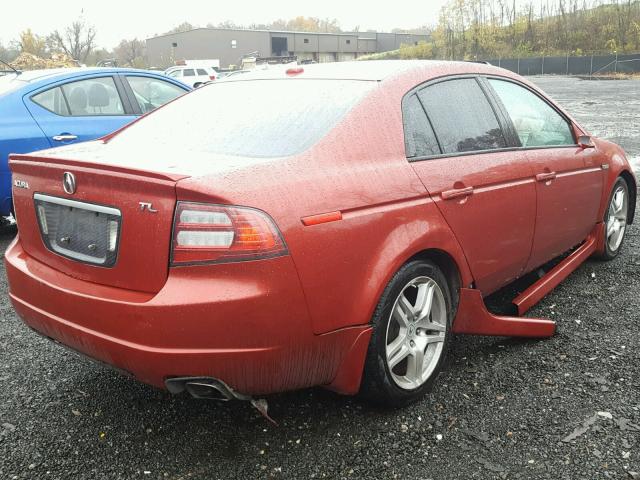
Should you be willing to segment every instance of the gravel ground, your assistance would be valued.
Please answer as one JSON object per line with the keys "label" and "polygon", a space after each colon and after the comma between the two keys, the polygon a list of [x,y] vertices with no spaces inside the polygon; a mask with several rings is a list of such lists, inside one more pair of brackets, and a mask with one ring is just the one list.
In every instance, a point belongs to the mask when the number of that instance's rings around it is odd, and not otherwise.
{"label": "gravel ground", "polygon": [[[5,280],[0,285],[0,479],[51,478],[249,479],[253,478],[480,479],[501,478],[540,479],[633,479],[640,468],[640,392],[639,315],[640,229],[631,227],[622,256],[609,263],[589,261],[531,311],[531,315],[549,316],[559,321],[559,332],[552,340],[536,341],[459,336],[454,343],[448,370],[442,374],[433,393],[423,401],[404,410],[386,411],[317,388],[270,397],[271,413],[281,425],[272,427],[245,403],[217,404],[169,395],[133,381],[40,338],[23,326],[8,304]],[[640,156],[636,130],[640,83],[622,81],[594,82],[549,77],[534,79],[596,133],[620,141],[630,155]],[[0,232],[0,250],[4,250],[15,232]]]}

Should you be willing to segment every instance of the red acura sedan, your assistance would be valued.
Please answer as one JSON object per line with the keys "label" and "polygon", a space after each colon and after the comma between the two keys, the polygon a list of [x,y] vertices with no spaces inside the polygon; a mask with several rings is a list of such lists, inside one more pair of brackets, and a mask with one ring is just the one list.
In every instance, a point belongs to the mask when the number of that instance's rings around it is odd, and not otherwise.
{"label": "red acura sedan", "polygon": [[[49,338],[124,371],[151,385],[206,398],[243,398],[318,385],[346,394],[361,393],[376,401],[399,406],[421,397],[438,376],[454,333],[543,337],[554,334],[555,323],[522,315],[589,256],[612,259],[620,252],[627,224],[632,223],[636,200],[636,182],[621,147],[590,136],[571,116],[528,81],[502,69],[478,63],[391,61],[310,65],[281,72],[246,75],[200,88],[100,141],[10,157],[19,234],[5,254],[12,303],[27,325]],[[490,313],[483,298],[559,256],[562,260],[514,299],[512,315]],[[206,114],[212,107],[226,114],[212,118]]]}

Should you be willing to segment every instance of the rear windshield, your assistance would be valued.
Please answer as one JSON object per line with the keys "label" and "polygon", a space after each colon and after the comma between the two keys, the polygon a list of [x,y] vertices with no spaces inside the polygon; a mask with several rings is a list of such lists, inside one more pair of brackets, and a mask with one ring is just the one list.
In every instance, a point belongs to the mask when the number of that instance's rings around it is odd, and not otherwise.
{"label": "rear windshield", "polygon": [[280,157],[293,155],[306,150],[322,138],[366,93],[376,86],[376,82],[351,80],[265,79],[259,80],[215,83],[207,85],[167,105],[124,130],[109,142],[130,149],[133,145],[175,148],[226,155],[253,157]]}

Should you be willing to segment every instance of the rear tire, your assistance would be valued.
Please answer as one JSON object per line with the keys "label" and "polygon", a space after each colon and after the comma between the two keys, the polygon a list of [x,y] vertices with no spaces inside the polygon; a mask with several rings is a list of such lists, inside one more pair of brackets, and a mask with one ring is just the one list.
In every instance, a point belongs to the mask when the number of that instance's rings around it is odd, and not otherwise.
{"label": "rear tire", "polygon": [[623,245],[630,205],[629,204],[630,199],[628,186],[626,181],[620,177],[616,180],[609,198],[609,202],[603,219],[605,231],[604,250],[600,257],[603,260],[607,261],[612,260],[617,257]]}
{"label": "rear tire", "polygon": [[200,82],[196,83],[193,86],[194,90],[196,88],[198,88],[203,84]]}
{"label": "rear tire", "polygon": [[393,407],[402,407],[422,398],[432,387],[443,366],[450,341],[453,313],[450,289],[444,274],[433,262],[426,260],[416,260],[406,264],[394,275],[383,293],[372,318],[373,331],[365,363],[361,392],[362,396],[375,403]]}

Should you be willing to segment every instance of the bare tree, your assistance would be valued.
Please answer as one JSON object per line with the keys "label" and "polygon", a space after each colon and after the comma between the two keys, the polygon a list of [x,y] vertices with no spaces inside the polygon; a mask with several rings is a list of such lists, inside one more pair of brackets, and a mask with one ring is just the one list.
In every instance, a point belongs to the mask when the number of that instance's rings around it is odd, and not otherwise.
{"label": "bare tree", "polygon": [[83,18],[80,18],[67,27],[62,34],[57,30],[52,33],[48,40],[52,49],[61,50],[69,56],[78,61],[85,62],[87,57],[95,47],[95,37],[96,33],[94,27],[87,24]]}
{"label": "bare tree", "polygon": [[140,68],[145,66],[145,61],[146,45],[144,41],[135,38],[131,40],[122,40],[114,50],[114,53],[118,61],[118,65],[135,67]]}

